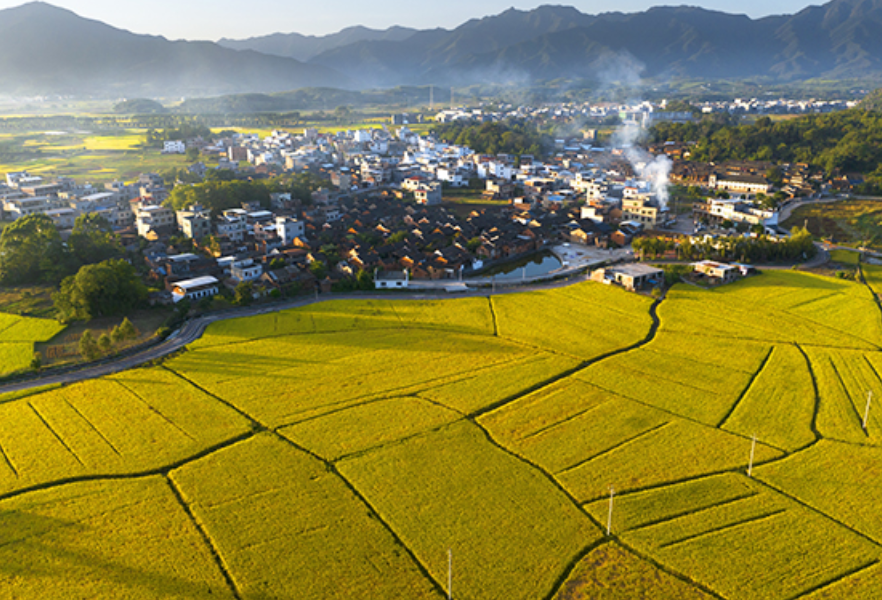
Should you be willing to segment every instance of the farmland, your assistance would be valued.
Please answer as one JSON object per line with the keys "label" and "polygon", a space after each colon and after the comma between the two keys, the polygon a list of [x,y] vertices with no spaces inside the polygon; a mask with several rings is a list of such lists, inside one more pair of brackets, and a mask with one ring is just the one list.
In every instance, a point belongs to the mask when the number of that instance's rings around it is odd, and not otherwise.
{"label": "farmland", "polygon": [[[771,599],[871,597],[882,583],[882,520],[878,517],[882,414],[871,410],[863,427],[866,401],[882,399],[882,315],[868,283],[781,270],[708,291],[680,284],[658,301],[590,282],[537,292],[427,301],[400,299],[334,300],[271,314],[213,323],[197,342],[162,363],[81,383],[0,395],[0,528],[6,540],[0,582],[16,598],[116,597],[151,598],[441,598],[483,599],[680,598]],[[8,330],[34,331],[38,326],[9,322]]]}
{"label": "farmland", "polygon": [[64,326],[53,320],[19,316],[0,312],[0,377],[8,375],[28,368],[34,355],[34,343],[47,341],[64,330]]}

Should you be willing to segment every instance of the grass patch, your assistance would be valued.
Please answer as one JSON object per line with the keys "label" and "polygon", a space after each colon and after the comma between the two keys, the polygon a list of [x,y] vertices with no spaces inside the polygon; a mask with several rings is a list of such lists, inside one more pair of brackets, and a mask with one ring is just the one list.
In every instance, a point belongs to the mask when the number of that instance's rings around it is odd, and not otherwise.
{"label": "grass patch", "polygon": [[875,244],[882,240],[882,228],[879,224],[882,216],[882,203],[872,200],[862,200],[851,199],[833,202],[809,204],[796,208],[788,219],[780,225],[788,231],[797,226],[801,227],[807,223],[809,229],[814,235],[844,244]]}

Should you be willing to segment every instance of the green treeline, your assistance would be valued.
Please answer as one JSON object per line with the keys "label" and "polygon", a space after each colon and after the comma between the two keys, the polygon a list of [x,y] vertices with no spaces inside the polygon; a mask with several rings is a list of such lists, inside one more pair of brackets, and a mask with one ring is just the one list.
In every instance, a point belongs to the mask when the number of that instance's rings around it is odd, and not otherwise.
{"label": "green treeline", "polygon": [[206,140],[210,139],[212,135],[211,129],[202,124],[194,123],[184,123],[177,127],[159,130],[149,129],[146,135],[146,141],[149,146],[161,147],[165,141],[180,141],[200,137]]}
{"label": "green treeline", "polygon": [[[813,237],[808,230],[796,227],[790,237],[778,240],[762,235],[755,237],[745,237],[741,236],[714,238],[705,240],[685,238],[679,242],[678,253],[680,259],[693,261],[704,260],[738,261],[752,263],[801,261],[813,257],[817,250],[813,243]],[[658,239],[646,237],[635,239],[632,244],[633,250],[645,257],[658,257],[668,250],[674,249],[673,243]]]}
{"label": "green treeline", "polygon": [[446,124],[440,124],[435,127],[436,136],[445,142],[469,147],[476,152],[482,154],[495,154],[502,153],[520,156],[526,154],[544,158],[554,148],[554,141],[550,134],[532,124],[509,121],[493,122],[478,124],[460,121]]}
{"label": "green treeline", "polygon": [[768,117],[760,118],[752,125],[731,125],[724,119],[707,118],[699,122],[682,124],[660,123],[652,129],[652,142],[676,141],[697,143],[690,158],[695,161],[758,160],[782,163],[805,163],[830,175],[837,171],[861,173],[865,176],[869,188],[882,188],[882,113],[853,109],[829,114],[819,114],[774,122]]}
{"label": "green treeline", "polygon": [[78,216],[67,243],[63,242],[52,219],[45,214],[35,213],[18,219],[6,227],[0,234],[0,285],[11,285],[42,282],[55,283],[76,272],[82,266],[124,256],[125,250],[121,245],[109,222],[102,216],[91,213]]}
{"label": "green treeline", "polygon": [[177,185],[163,204],[177,211],[197,204],[218,214],[227,209],[241,208],[244,203],[258,202],[262,207],[269,207],[271,193],[291,193],[292,197],[307,203],[311,201],[311,192],[328,185],[327,181],[308,173],[303,173],[290,176],[285,176],[265,181],[243,181],[237,180],[225,181],[214,179],[190,185]]}
{"label": "green treeline", "polygon": [[9,117],[0,118],[0,131],[80,130],[101,131],[124,129],[173,129],[188,126],[201,126],[213,128],[240,127],[269,128],[289,128],[297,126],[301,122],[300,113],[282,113],[222,114],[205,114],[197,115],[175,114],[115,115],[91,116],[73,116],[67,115],[45,116]]}

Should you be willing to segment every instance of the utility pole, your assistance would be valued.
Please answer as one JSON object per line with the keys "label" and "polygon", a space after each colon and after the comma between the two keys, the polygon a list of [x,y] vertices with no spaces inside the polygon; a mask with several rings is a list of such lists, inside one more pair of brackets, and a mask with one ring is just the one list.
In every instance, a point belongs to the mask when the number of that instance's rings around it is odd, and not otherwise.
{"label": "utility pole", "polygon": [[610,494],[608,514],[607,527],[607,536],[611,536],[611,529],[613,509],[614,489],[611,485],[610,487]]}
{"label": "utility pole", "polygon": [[448,600],[452,600],[452,550],[448,548]]}
{"label": "utility pole", "polygon": [[752,477],[752,471],[754,459],[755,450],[756,442],[756,436],[754,433],[752,440],[749,462],[748,472],[747,473],[748,477]]}
{"label": "utility pole", "polygon": [[872,396],[872,389],[868,393],[867,402],[863,419],[862,423],[862,427],[866,433],[868,424],[868,419],[871,402]]}

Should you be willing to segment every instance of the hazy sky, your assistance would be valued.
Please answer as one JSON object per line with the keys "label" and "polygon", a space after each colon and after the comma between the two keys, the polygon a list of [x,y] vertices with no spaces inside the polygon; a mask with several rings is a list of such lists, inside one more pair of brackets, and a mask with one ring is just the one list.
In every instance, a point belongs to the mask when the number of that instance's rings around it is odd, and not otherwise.
{"label": "hazy sky", "polygon": [[[435,27],[453,28],[466,20],[499,13],[508,8],[530,9],[543,4],[570,5],[590,14],[612,11],[631,12],[640,11],[655,5],[691,4],[732,13],[745,13],[754,18],[775,14],[794,13],[809,5],[824,3],[801,0],[693,0],[666,2],[647,0],[548,0],[533,2],[513,2],[509,0],[458,0],[405,2],[400,0],[166,0],[53,0],[48,3],[69,9],[82,16],[102,21],[116,27],[139,33],[162,35],[171,39],[218,39],[222,37],[242,38],[278,32],[293,32],[318,35],[334,32],[348,26],[359,24],[374,28],[385,28],[397,24],[421,29]],[[23,0],[0,0],[0,9],[21,5]]]}

